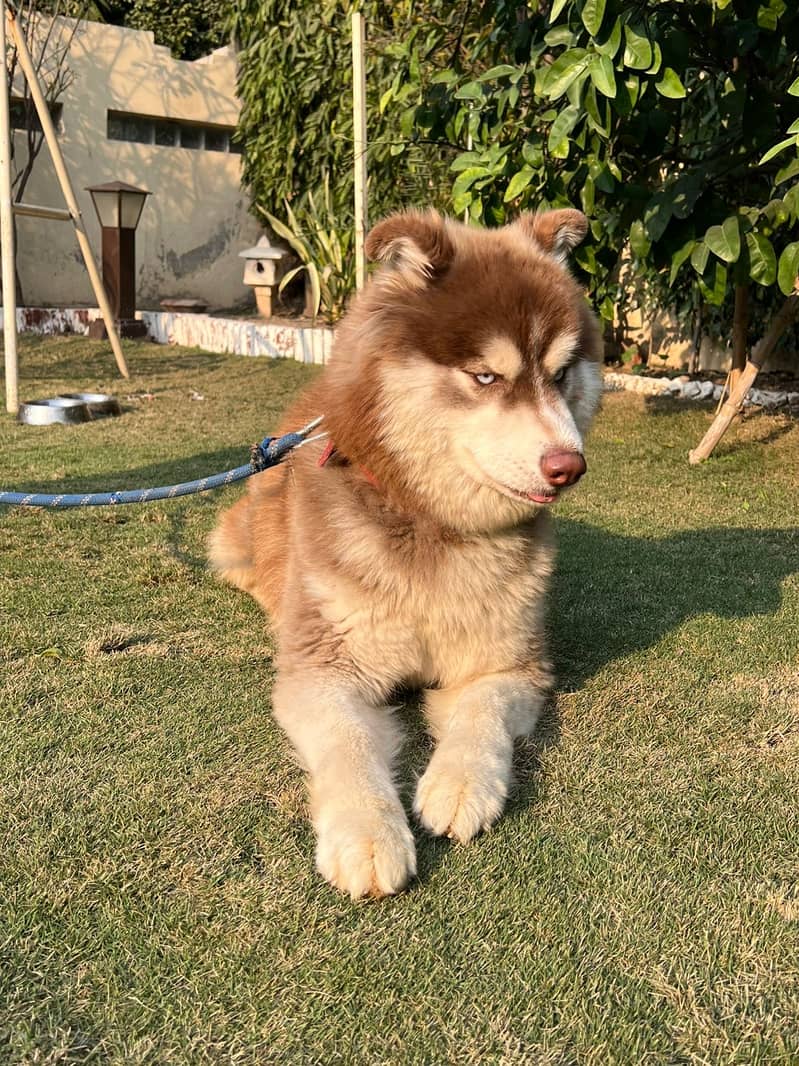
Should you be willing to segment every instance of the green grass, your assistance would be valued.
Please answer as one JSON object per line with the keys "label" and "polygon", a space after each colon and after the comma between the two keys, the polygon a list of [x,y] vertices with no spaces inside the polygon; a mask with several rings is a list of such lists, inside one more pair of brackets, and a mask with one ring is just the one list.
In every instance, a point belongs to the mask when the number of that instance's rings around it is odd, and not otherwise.
{"label": "green grass", "polygon": [[[799,425],[777,417],[749,416],[701,469],[688,467],[685,456],[709,423],[709,411],[611,394],[591,439],[586,482],[558,508],[561,557],[550,624],[560,686],[537,737],[519,747],[518,784],[508,813],[495,830],[465,849],[418,835],[420,878],[409,893],[392,901],[352,905],[317,878],[301,779],[269,714],[270,642],[257,607],[205,573],[203,543],[217,512],[239,489],[164,505],[59,513],[0,509],[0,758],[0,1063],[574,1064],[791,1063],[799,1062],[799,535],[796,530]],[[35,428],[0,422],[0,486],[11,488],[91,489],[171,482],[236,465],[313,371],[302,366],[139,345],[127,348],[134,380],[115,380],[107,348],[84,340],[39,339],[22,344],[23,397],[47,396],[67,387],[155,397],[126,401],[122,418],[74,427]],[[410,708],[406,777],[421,770],[430,749]]]}

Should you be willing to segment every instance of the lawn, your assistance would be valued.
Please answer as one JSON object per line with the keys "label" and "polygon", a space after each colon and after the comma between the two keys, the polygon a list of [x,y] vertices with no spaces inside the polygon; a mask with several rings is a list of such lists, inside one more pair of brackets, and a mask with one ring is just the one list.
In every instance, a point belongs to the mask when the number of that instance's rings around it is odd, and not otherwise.
{"label": "lawn", "polygon": [[[725,438],[711,463],[690,468],[685,457],[710,422],[709,409],[608,395],[588,452],[589,476],[557,509],[561,556],[549,625],[560,684],[538,735],[518,749],[518,782],[508,813],[494,830],[466,848],[418,835],[420,877],[407,894],[389,901],[353,905],[317,877],[301,778],[269,713],[272,644],[256,605],[206,573],[203,544],[216,513],[240,488],[165,504],[59,513],[0,508],[0,739],[0,1063],[337,1064],[785,1064],[799,1062],[799,632],[799,424],[782,417],[751,415]],[[23,399],[79,388],[115,391],[125,406],[123,417],[74,427],[36,428],[0,420],[0,487],[70,491],[169,483],[238,465],[315,370],[294,364],[129,344],[132,380],[121,382],[102,344],[74,339],[25,339],[21,351]],[[430,751],[413,705],[407,709],[406,780],[421,770]]]}

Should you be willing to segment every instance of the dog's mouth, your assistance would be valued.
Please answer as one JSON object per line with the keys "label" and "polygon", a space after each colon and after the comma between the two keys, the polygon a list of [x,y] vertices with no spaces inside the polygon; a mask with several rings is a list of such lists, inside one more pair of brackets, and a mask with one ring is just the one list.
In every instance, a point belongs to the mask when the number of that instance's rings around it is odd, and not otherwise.
{"label": "dog's mouth", "polygon": [[548,505],[554,502],[557,498],[559,492],[555,491],[544,493],[526,493],[495,481],[494,484],[502,490],[506,494],[514,498],[532,502],[541,505]]}
{"label": "dog's mouth", "polygon": [[538,493],[525,492],[508,485],[494,478],[483,469],[469,451],[469,457],[476,471],[480,472],[481,478],[493,488],[509,498],[519,501],[546,506],[551,504],[558,498],[559,490],[554,488]]}

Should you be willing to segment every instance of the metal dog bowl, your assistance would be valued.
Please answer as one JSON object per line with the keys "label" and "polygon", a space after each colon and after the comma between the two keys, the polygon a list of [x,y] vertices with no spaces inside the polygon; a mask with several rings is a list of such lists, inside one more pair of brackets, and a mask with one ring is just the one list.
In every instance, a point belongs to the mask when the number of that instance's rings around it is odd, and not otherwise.
{"label": "metal dog bowl", "polygon": [[122,414],[118,399],[110,395],[93,393],[72,393],[41,400],[30,401],[20,404],[17,418],[19,422],[35,425],[44,425],[57,423],[66,424],[82,423],[98,418]]}
{"label": "metal dog bowl", "polygon": [[67,397],[55,397],[50,399],[30,401],[20,404],[17,418],[19,422],[35,425],[44,425],[56,423],[69,424],[83,423],[92,420],[93,416],[89,407],[83,400]]}
{"label": "metal dog bowl", "polygon": [[92,393],[65,393],[59,395],[58,399],[70,399],[80,401],[89,407],[92,416],[97,417],[113,416],[121,414],[121,408],[117,399],[112,395]]}

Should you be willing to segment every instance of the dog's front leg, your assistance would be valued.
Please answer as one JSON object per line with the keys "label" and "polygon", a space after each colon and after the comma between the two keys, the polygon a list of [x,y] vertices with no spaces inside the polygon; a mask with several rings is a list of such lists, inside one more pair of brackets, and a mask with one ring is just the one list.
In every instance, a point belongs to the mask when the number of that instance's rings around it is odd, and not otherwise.
{"label": "dog's front leg", "polygon": [[544,696],[544,686],[531,679],[530,675],[515,671],[482,677],[456,689],[431,690],[426,693],[426,711],[431,730],[438,743],[427,769],[419,781],[413,807],[422,824],[435,835],[447,835],[465,843],[498,820],[504,808],[512,776],[513,740],[531,732],[536,722]]}
{"label": "dog's front leg", "polygon": [[400,733],[389,709],[373,705],[353,684],[334,674],[311,673],[279,678],[274,691],[274,715],[290,738],[308,772],[312,817],[317,836],[316,864],[324,879],[354,898],[389,895],[401,891],[417,870],[413,838],[393,778],[391,765],[400,745]]}

